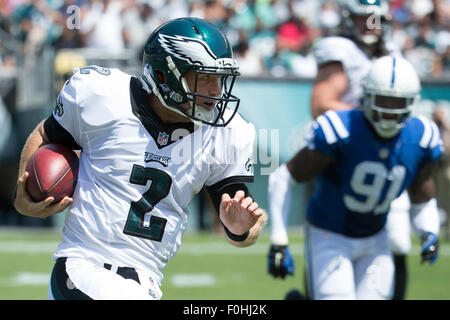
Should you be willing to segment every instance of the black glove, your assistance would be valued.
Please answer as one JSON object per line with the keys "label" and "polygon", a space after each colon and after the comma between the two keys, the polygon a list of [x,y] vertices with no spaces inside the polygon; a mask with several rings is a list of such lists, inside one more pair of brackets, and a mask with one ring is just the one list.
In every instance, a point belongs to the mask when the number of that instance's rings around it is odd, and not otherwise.
{"label": "black glove", "polygon": [[438,236],[435,234],[430,232],[426,232],[422,237],[422,253],[421,251],[422,263],[427,261],[431,264],[434,264],[438,258],[439,245]]}
{"label": "black glove", "polygon": [[293,256],[291,254],[288,246],[284,245],[271,245],[270,250],[268,256],[268,272],[273,275],[274,278],[280,277],[284,279],[286,275],[293,275],[295,268]]}

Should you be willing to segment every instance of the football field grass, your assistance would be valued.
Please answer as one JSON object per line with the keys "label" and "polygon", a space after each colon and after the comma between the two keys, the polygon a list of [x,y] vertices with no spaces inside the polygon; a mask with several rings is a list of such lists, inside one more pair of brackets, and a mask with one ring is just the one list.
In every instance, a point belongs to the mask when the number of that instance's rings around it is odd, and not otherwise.
{"label": "football field grass", "polygon": [[[169,263],[166,269],[162,287],[163,299],[172,300],[207,300],[211,299],[228,300],[281,300],[287,291],[293,287],[304,289],[303,238],[300,233],[290,232],[290,247],[295,259],[296,267],[295,275],[284,280],[274,279],[267,273],[267,254],[269,246],[269,233],[266,229],[257,244],[248,248],[236,248],[226,243],[222,235],[215,235],[208,233],[186,233],[179,253]],[[60,239],[60,234],[54,231],[30,229],[0,229],[0,300],[22,299],[27,300],[47,299],[47,286],[53,263],[51,257]],[[442,240],[439,261],[433,266],[420,264],[418,241],[414,240],[413,250],[408,257],[409,277],[407,299],[450,299],[450,243]]]}

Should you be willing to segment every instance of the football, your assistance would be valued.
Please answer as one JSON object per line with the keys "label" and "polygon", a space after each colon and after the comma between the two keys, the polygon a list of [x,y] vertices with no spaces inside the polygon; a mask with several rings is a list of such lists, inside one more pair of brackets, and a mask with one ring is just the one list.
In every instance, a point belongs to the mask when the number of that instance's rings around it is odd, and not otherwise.
{"label": "football", "polygon": [[79,163],[79,159],[75,152],[68,147],[58,144],[48,144],[37,149],[32,155],[28,161],[26,170],[29,174],[26,186],[29,194],[33,201],[39,202],[50,196],[54,197],[53,203],[57,203],[66,196],[72,196],[77,182]]}

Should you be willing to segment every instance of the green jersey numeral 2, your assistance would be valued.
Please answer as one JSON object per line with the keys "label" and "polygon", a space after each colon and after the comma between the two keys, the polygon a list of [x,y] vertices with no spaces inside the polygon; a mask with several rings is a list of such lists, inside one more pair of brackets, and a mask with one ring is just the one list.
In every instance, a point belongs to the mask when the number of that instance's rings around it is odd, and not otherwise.
{"label": "green jersey numeral 2", "polygon": [[158,202],[167,196],[170,190],[172,180],[170,176],[163,171],[153,168],[147,168],[134,164],[130,179],[131,184],[146,185],[147,181],[151,179],[151,187],[145,192],[140,200],[136,202],[132,202],[128,215],[127,221],[123,231],[126,234],[151,240],[160,242],[163,236],[167,219],[155,216],[154,215],[150,216],[149,223],[145,224],[145,216],[151,212]]}

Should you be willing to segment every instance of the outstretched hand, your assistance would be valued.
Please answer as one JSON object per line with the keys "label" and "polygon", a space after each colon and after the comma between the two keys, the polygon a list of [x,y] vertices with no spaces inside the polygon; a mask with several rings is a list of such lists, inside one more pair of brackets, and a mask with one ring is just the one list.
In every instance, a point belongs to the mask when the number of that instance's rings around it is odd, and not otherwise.
{"label": "outstretched hand", "polygon": [[244,191],[238,190],[232,199],[229,194],[225,193],[222,196],[220,206],[220,219],[230,232],[237,235],[241,235],[250,230],[264,213],[262,209],[258,207],[258,204],[250,197],[245,197]]}

